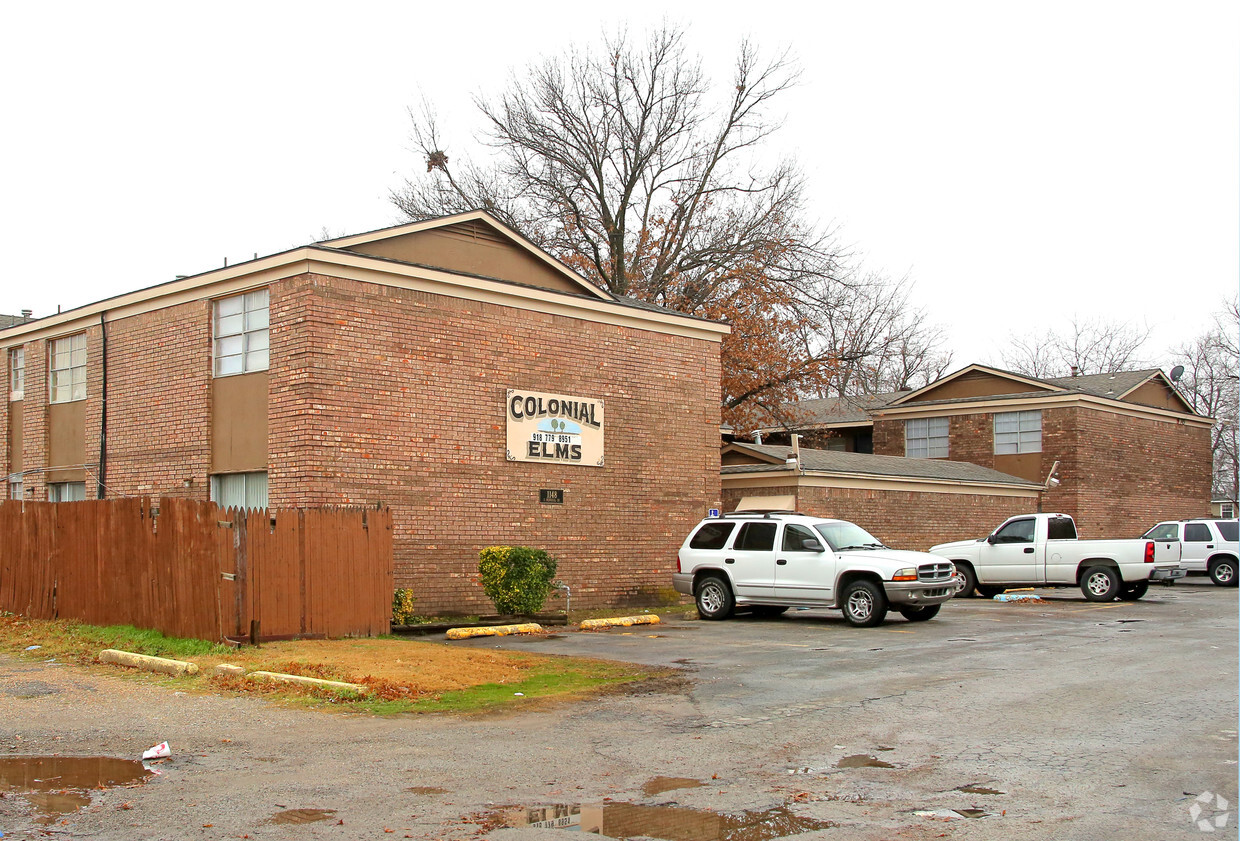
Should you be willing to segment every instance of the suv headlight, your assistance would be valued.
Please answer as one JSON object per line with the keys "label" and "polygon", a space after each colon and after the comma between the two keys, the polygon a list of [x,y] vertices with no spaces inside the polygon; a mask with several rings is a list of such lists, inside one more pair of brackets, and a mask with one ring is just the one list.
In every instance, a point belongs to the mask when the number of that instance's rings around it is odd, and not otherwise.
{"label": "suv headlight", "polygon": [[893,575],[891,581],[914,581],[918,580],[917,568],[903,568],[896,571]]}

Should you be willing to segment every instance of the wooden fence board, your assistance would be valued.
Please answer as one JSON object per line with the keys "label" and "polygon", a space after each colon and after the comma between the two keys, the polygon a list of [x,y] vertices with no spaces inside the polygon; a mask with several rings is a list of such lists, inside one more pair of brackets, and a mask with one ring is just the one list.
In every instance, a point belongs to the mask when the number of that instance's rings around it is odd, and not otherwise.
{"label": "wooden fence board", "polygon": [[128,624],[160,630],[172,635],[211,639],[247,637],[251,620],[259,620],[262,636],[327,635],[338,636],[386,634],[389,625],[393,570],[390,511],[369,509],[220,510],[215,504],[175,498],[129,498],[65,503],[7,501],[0,503],[0,608],[35,618],[71,618],[95,624]]}

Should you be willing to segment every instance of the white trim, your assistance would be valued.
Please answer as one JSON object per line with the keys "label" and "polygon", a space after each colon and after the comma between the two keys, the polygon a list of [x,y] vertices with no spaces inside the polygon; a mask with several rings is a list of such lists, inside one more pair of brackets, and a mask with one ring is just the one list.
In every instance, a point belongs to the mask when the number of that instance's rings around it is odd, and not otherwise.
{"label": "white trim", "polygon": [[980,414],[1050,407],[1059,408],[1083,404],[1088,408],[1124,415],[1197,426],[1212,427],[1215,419],[1160,408],[1128,403],[1076,392],[1070,392],[1045,396],[1005,399],[998,395],[993,399],[965,404],[959,403],[947,403],[930,406],[889,407],[875,412],[876,420],[903,418]]}

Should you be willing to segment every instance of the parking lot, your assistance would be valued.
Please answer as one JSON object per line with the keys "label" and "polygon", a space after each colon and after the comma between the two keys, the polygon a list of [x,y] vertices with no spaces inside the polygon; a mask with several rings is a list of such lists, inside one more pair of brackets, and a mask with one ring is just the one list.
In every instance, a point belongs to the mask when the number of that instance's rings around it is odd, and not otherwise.
{"label": "parking lot", "polygon": [[[521,824],[532,821],[600,830],[604,835],[740,841],[803,835],[850,839],[1201,838],[1194,820],[1222,819],[1217,800],[1197,802],[1207,791],[1226,798],[1232,832],[1237,788],[1237,592],[1194,578],[1135,602],[1089,603],[1076,590],[1046,591],[1044,604],[953,599],[935,620],[912,624],[896,616],[873,630],[852,628],[834,611],[800,611],[775,619],[736,618],[722,622],[684,621],[591,633],[574,632],[453,643],[625,660],[675,668],[677,676],[648,691],[490,717],[367,719],[276,709],[254,699],[177,696],[166,690],[40,664],[0,660],[0,686],[42,684],[48,691],[16,698],[9,689],[0,704],[0,727],[6,752],[130,755],[164,738],[175,751],[162,776],[142,786],[108,793],[100,805],[72,817],[64,830],[99,838],[285,837],[289,829],[269,821],[284,809],[329,809],[332,819],[299,827],[300,838],[409,837],[554,838],[556,830]],[[23,813],[7,798],[0,803],[6,837],[24,837]]]}

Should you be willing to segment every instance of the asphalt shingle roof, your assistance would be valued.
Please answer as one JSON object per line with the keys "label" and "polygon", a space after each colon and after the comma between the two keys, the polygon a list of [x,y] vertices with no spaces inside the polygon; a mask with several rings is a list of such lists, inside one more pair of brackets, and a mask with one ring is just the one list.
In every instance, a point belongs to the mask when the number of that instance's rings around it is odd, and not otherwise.
{"label": "asphalt shingle roof", "polygon": [[[1041,487],[1038,483],[967,462],[889,456],[800,448],[801,468],[806,471],[868,475],[1026,486],[1032,488]],[[788,445],[762,445],[739,443],[732,446],[784,460],[792,453]],[[721,469],[723,475],[766,472],[785,469],[782,464],[725,465]]]}

